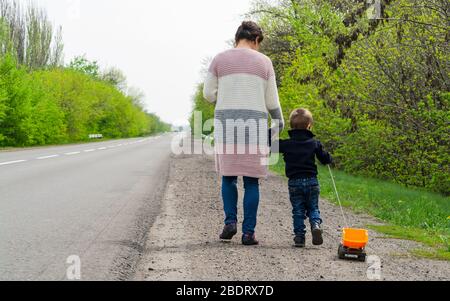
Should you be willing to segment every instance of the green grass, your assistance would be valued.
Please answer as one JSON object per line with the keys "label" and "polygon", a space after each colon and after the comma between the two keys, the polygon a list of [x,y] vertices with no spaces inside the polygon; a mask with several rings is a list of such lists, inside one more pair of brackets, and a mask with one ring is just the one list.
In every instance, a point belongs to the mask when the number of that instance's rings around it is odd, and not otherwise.
{"label": "green grass", "polygon": [[[411,251],[416,255],[435,259],[450,260],[450,198],[442,195],[414,188],[410,188],[391,182],[351,175],[341,171],[334,171],[334,175],[343,206],[350,208],[356,212],[369,214],[386,222],[386,226],[368,226],[373,229],[394,238],[405,239],[420,242],[429,248]],[[321,191],[322,197],[332,202],[337,203],[330,176],[327,167],[319,167],[319,179],[321,183]],[[281,159],[277,165],[272,166],[273,171],[280,174],[284,174],[284,163]]]}
{"label": "green grass", "polygon": [[419,242],[429,247],[430,248],[424,248],[412,250],[411,251],[414,255],[434,259],[450,260],[450,247],[448,233],[446,237],[439,229],[434,230],[428,229],[428,230],[391,225],[385,225],[381,226],[369,225],[370,229],[386,234],[389,238],[405,239]]}

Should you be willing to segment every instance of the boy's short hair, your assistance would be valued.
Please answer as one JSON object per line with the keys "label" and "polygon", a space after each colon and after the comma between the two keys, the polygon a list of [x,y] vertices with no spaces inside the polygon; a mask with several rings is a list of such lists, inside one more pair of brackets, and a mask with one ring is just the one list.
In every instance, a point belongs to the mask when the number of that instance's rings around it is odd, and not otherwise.
{"label": "boy's short hair", "polygon": [[313,124],[314,121],[312,113],[309,110],[305,109],[296,109],[291,113],[290,118],[290,124],[292,129],[308,129],[309,126]]}

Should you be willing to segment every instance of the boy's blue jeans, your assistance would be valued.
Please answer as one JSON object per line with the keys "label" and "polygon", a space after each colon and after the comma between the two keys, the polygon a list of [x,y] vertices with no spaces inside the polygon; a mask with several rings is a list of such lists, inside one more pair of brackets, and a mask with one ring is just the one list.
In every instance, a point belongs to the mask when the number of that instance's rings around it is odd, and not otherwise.
{"label": "boy's blue jeans", "polygon": [[[254,234],[257,222],[257,216],[260,198],[259,189],[259,179],[256,178],[244,177],[244,186],[245,190],[244,203],[244,215],[243,228],[242,230],[244,234]],[[224,209],[226,217],[225,222],[226,225],[237,223],[238,186],[237,188],[238,177],[223,177],[222,188],[222,193],[224,205]]]}
{"label": "boy's blue jeans", "polygon": [[294,231],[295,235],[301,236],[306,234],[306,230],[305,221],[309,217],[310,225],[317,224],[321,225],[322,221],[319,208],[319,204],[320,186],[317,178],[309,178],[305,179],[293,179],[289,180],[289,190],[290,198],[293,208]]}

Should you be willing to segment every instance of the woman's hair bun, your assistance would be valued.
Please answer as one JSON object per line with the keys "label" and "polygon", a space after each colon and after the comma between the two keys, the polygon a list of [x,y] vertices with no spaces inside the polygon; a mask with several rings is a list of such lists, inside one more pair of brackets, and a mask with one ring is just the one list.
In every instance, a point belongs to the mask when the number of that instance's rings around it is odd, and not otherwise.
{"label": "woman's hair bun", "polygon": [[248,21],[243,21],[241,25],[244,31],[245,30],[251,30],[253,27],[254,22]]}

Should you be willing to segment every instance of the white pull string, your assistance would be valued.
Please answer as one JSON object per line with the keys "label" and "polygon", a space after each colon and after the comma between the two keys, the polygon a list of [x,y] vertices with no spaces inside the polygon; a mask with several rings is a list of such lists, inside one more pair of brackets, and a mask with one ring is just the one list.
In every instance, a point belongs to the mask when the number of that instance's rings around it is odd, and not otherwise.
{"label": "white pull string", "polygon": [[332,181],[333,185],[337,198],[340,208],[343,219],[346,226],[347,227],[349,226],[348,221],[344,212],[342,204],[337,188],[333,173],[330,165],[328,165],[328,167]]}

